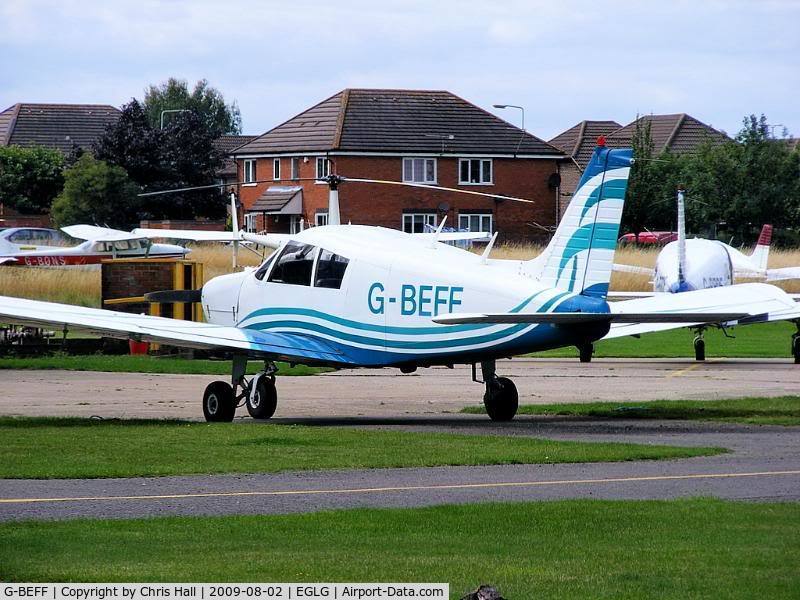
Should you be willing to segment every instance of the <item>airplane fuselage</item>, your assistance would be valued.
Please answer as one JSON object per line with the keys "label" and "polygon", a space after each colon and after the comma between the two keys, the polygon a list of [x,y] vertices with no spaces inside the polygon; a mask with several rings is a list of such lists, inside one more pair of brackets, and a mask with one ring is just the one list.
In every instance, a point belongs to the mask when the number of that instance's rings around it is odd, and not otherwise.
{"label": "airplane fuselage", "polygon": [[[483,259],[474,253],[388,229],[347,225],[312,228],[296,235],[258,269],[216,278],[203,287],[203,306],[208,322],[254,330],[307,335],[336,350],[343,364],[366,366],[422,366],[490,359],[570,345],[582,345],[600,338],[607,332],[607,324],[592,328],[526,324],[502,324],[438,325],[431,318],[455,312],[539,312],[608,311],[605,300],[547,287],[524,273],[521,261]],[[309,271],[312,277],[287,283],[281,277],[295,277],[275,270],[290,244],[313,259],[313,265],[299,265]],[[327,269],[323,258],[332,254],[347,260],[341,281],[318,276]]]}

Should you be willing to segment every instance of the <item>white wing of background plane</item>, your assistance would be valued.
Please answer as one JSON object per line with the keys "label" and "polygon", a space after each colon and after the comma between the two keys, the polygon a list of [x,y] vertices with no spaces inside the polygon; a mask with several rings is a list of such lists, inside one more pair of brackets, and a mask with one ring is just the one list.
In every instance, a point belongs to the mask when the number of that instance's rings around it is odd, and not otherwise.
{"label": "white wing of background plane", "polygon": [[40,327],[44,326],[82,330],[108,337],[165,343],[176,346],[205,349],[227,349],[254,356],[261,356],[266,358],[344,363],[348,362],[346,357],[324,340],[293,333],[272,333],[144,315],[140,315],[54,303],[0,296],[0,321]]}
{"label": "white wing of background plane", "polygon": [[200,241],[207,241],[226,242],[241,241],[241,236],[230,231],[179,230],[165,229],[135,228],[132,232],[140,237]]}
{"label": "white wing of background plane", "polygon": [[800,279],[800,267],[785,267],[783,268],[779,268],[767,269],[766,273],[767,281],[775,281],[791,279]]}
{"label": "white wing of background plane", "polygon": [[60,229],[73,238],[94,241],[109,241],[107,242],[144,239],[146,236],[105,227],[101,227],[92,225],[71,225]]}
{"label": "white wing of background plane", "polygon": [[412,234],[415,238],[430,239],[436,238],[439,242],[456,241],[483,241],[488,242],[491,238],[491,234],[487,232],[442,232],[437,235],[435,232],[426,232],[422,233],[416,233]]}

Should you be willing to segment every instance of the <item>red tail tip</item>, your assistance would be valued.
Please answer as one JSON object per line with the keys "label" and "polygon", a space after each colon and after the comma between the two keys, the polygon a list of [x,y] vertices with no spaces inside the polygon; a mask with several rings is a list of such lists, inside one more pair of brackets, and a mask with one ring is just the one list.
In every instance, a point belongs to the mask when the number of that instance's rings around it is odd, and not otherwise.
{"label": "red tail tip", "polygon": [[596,142],[598,147],[605,147],[606,145],[606,137],[602,135],[598,137]]}
{"label": "red tail tip", "polygon": [[772,236],[773,226],[766,223],[762,228],[757,244],[766,246],[770,245]]}

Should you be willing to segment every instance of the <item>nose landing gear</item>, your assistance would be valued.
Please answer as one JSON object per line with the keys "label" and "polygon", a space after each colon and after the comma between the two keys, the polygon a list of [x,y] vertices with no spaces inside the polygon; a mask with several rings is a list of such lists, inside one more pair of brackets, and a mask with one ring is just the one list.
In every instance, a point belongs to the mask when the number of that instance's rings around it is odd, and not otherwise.
{"label": "nose landing gear", "polygon": [[696,330],[696,335],[694,339],[694,345],[695,357],[696,361],[705,361],[706,356],[705,353],[705,342],[703,337],[704,329],[703,327],[697,327]]}
{"label": "nose landing gear", "polygon": [[513,420],[518,408],[518,392],[516,386],[510,379],[496,376],[496,364],[494,360],[481,362],[483,381],[477,379],[475,366],[473,363],[473,381],[485,384],[484,405],[491,420],[500,422]]}
{"label": "nose landing gear", "polygon": [[796,321],[798,331],[792,335],[791,342],[791,349],[795,364],[800,364],[800,321]]}
{"label": "nose landing gear", "polygon": [[245,405],[251,417],[255,419],[269,419],[274,415],[277,404],[277,393],[275,385],[275,375],[277,368],[273,362],[265,362],[265,368],[248,381],[245,376],[247,364],[247,357],[235,356],[233,362],[231,384],[224,381],[215,381],[207,386],[203,398],[203,410],[206,421],[211,422],[232,422],[237,408]]}

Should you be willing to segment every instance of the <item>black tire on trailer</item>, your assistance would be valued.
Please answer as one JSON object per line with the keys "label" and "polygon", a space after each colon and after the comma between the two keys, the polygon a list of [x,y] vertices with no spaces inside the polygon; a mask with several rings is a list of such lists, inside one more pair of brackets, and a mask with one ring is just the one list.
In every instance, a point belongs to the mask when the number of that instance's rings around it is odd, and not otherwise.
{"label": "black tire on trailer", "polygon": [[211,422],[231,422],[234,418],[236,407],[233,392],[231,385],[223,381],[216,381],[211,383],[206,387],[203,398],[203,410],[206,421]]}
{"label": "black tire on trailer", "polygon": [[518,408],[518,392],[516,386],[510,379],[498,376],[484,395],[484,403],[487,413],[492,421],[504,422],[511,421],[514,417]]}
{"label": "black tire on trailer", "polygon": [[277,404],[277,393],[273,377],[263,376],[258,379],[252,395],[248,394],[246,404],[248,412],[252,418],[263,420],[271,418],[275,412]]}

